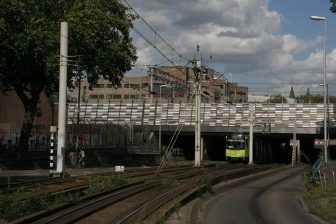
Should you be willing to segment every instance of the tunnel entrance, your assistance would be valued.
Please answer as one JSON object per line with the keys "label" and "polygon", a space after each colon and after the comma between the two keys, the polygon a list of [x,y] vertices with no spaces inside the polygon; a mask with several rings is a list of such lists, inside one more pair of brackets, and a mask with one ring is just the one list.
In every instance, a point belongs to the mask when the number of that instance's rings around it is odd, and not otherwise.
{"label": "tunnel entrance", "polygon": [[[254,162],[271,162],[288,164],[292,162],[292,148],[290,144],[293,134],[254,134]],[[226,142],[230,133],[209,133],[203,134],[202,132],[202,136],[204,144],[204,159],[208,159],[214,161],[225,161],[225,156]],[[301,162],[306,163],[313,163],[316,159],[320,151],[314,148],[314,139],[320,136],[308,135],[297,135],[297,139],[300,140],[301,157]],[[179,148],[183,151],[185,159],[194,160],[194,135],[190,133],[188,134],[181,134],[176,141],[173,148]],[[162,138],[162,145],[168,145],[172,136],[172,135],[165,134]],[[336,156],[336,146],[334,146],[329,149],[330,153],[330,157],[335,158]]]}

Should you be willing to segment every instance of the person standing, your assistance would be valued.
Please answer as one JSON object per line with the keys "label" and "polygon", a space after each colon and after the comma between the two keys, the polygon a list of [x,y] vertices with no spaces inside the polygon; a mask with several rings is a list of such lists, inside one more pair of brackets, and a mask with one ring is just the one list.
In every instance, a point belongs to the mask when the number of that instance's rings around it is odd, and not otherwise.
{"label": "person standing", "polygon": [[79,153],[79,159],[78,160],[80,167],[84,167],[85,163],[84,158],[85,160],[85,152],[82,148]]}

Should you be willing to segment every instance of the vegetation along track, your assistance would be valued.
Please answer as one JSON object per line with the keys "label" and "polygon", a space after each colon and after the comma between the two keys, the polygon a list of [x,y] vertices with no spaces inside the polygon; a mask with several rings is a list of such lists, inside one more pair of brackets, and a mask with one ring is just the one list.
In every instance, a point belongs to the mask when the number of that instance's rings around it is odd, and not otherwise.
{"label": "vegetation along track", "polygon": [[139,182],[125,188],[121,188],[85,197],[75,203],[69,203],[65,205],[55,207],[46,211],[33,214],[15,221],[12,223],[71,223],[77,221],[81,223],[92,223],[97,221],[97,219],[103,219],[107,222],[114,223],[137,223],[145,219],[152,220],[147,223],[155,223],[163,217],[166,213],[179,204],[191,197],[197,196],[201,192],[206,191],[208,187],[223,180],[235,178],[280,166],[278,165],[248,166],[236,166],[228,165],[225,166],[187,170],[178,174],[165,175],[141,182]]}
{"label": "vegetation along track", "polygon": [[[35,181],[17,184],[17,185],[10,188],[5,188],[4,192],[0,192],[0,224],[3,221],[11,221],[30,214],[42,210],[46,207],[55,207],[55,209],[60,209],[71,206],[84,198],[87,198],[100,192],[113,192],[119,190],[128,186],[132,186],[136,183],[140,183],[145,180],[159,178],[155,175],[156,167],[148,168],[135,169],[122,173],[107,172],[96,174],[81,176],[61,178],[48,178],[39,182]],[[164,168],[162,175],[167,176],[178,173],[182,173],[189,169],[193,169],[192,165],[184,166],[177,166]]]}
{"label": "vegetation along track", "polygon": [[[51,193],[55,194],[58,192],[62,193],[67,192],[71,192],[71,189],[83,189],[87,187],[90,181],[94,181],[94,179],[99,179],[100,177],[104,177],[109,176],[114,174],[114,172],[111,171],[107,172],[103,172],[94,174],[69,177],[62,178],[58,177],[50,178],[43,178],[27,181],[9,183],[11,182],[9,180],[7,184],[0,184],[0,193],[5,194],[9,194],[18,191],[33,191],[38,187],[45,193]],[[146,178],[147,175],[153,175],[157,169],[156,167],[146,168],[147,169],[141,168],[127,171],[127,175],[131,178],[140,177]],[[181,166],[168,167],[163,170],[163,173],[167,173],[175,171],[184,170],[188,168],[190,169],[193,168],[189,165],[179,165]]]}

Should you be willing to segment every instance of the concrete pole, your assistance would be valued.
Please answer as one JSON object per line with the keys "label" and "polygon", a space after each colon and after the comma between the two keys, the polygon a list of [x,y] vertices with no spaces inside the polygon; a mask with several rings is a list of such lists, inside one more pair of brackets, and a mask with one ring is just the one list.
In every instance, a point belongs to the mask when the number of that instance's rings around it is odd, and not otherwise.
{"label": "concrete pole", "polygon": [[249,164],[253,164],[253,121],[254,117],[253,115],[252,104],[250,104],[250,120],[249,124],[250,122],[249,133]]}
{"label": "concrete pole", "polygon": [[296,133],[296,125],[297,121],[296,118],[297,120],[296,112],[297,114],[296,107],[296,99],[295,101],[295,115],[294,119],[295,117],[294,126],[293,138],[292,157],[292,166],[294,166],[297,162],[297,156],[300,156],[298,155],[297,154],[297,148]]}
{"label": "concrete pole", "polygon": [[200,156],[200,160],[203,161],[204,159],[204,149],[205,151],[204,146],[204,139],[205,138],[201,137],[201,142],[200,140],[201,148],[200,146],[201,151],[199,152],[201,152]]}
{"label": "concrete pole", "polygon": [[326,73],[326,35],[327,31],[326,18],[324,20],[324,54],[323,56],[324,64],[323,68],[324,74],[323,78],[324,77],[323,81],[324,87],[323,86],[324,96],[324,151],[325,157],[324,157],[326,166],[328,163],[328,155],[327,130],[327,115],[326,117],[327,108],[326,104],[327,102],[327,98],[326,96],[327,92]]}
{"label": "concrete pole", "polygon": [[300,157],[301,153],[300,144],[300,140],[298,140],[296,141],[297,147],[298,156],[297,161],[298,165],[302,164],[301,163],[301,155]]}
{"label": "concrete pole", "polygon": [[153,100],[153,75],[152,74],[148,75],[150,76],[150,104],[152,104]]}
{"label": "concrete pole", "polygon": [[162,114],[162,102],[161,93],[161,89],[162,85],[159,86],[160,102],[160,116],[159,131],[159,152],[161,153],[162,144],[161,141],[161,134],[162,136],[161,130],[161,126],[162,116],[161,118]]}
{"label": "concrete pole", "polygon": [[[81,79],[80,74],[77,78],[78,84],[78,91],[77,108],[77,129],[76,146],[76,152],[79,152],[79,132],[80,116],[80,100],[81,84]],[[79,74],[79,71],[78,72]]]}
{"label": "concrete pole", "polygon": [[59,101],[58,124],[58,130],[57,153],[57,167],[56,172],[63,173],[64,169],[64,153],[66,134],[66,121],[67,115],[66,98],[67,92],[66,94],[67,88],[67,68],[68,46],[68,22],[61,22],[60,50],[60,66],[59,89]]}
{"label": "concrete pole", "polygon": [[201,84],[199,78],[201,77],[198,77],[196,82],[196,86],[195,107],[196,111],[195,130],[195,167],[200,167],[201,153],[200,133],[201,126],[200,118],[200,114],[201,108],[200,109],[201,102],[200,104],[201,98],[201,93],[200,95],[201,88]]}
{"label": "concrete pole", "polygon": [[327,166],[328,160],[328,155],[327,128],[327,121],[326,114],[327,106],[326,108],[327,96],[326,98],[327,90],[327,83],[326,78],[327,80],[326,73],[326,42],[327,26],[326,17],[322,16],[311,16],[310,19],[318,21],[323,21],[324,23],[324,46],[323,65],[323,82],[324,88],[323,86],[324,98],[324,161]]}

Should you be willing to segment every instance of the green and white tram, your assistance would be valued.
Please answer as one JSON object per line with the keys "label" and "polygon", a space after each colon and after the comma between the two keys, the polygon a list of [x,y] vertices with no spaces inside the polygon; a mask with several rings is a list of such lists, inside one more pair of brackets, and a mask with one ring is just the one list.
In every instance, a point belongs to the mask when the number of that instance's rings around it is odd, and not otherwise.
{"label": "green and white tram", "polygon": [[243,134],[232,134],[226,141],[226,160],[232,162],[248,162],[249,160],[249,151],[248,140],[248,136]]}

